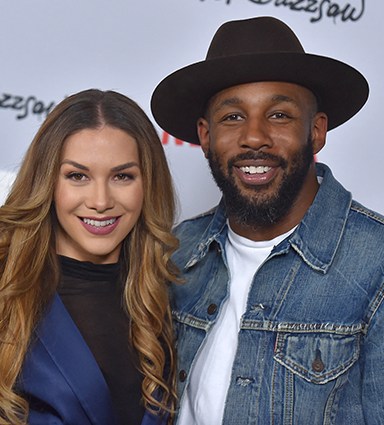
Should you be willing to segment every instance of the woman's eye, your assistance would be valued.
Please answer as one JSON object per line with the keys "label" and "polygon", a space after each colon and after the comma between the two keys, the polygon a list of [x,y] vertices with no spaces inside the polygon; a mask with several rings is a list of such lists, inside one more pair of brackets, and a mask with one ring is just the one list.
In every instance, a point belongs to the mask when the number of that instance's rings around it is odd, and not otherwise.
{"label": "woman's eye", "polygon": [[127,181],[135,179],[133,178],[135,177],[131,174],[124,173],[120,173],[116,175],[115,175],[114,179],[118,181]]}
{"label": "woman's eye", "polygon": [[75,172],[71,172],[66,175],[66,178],[75,181],[82,181],[86,179],[87,178],[83,173]]}

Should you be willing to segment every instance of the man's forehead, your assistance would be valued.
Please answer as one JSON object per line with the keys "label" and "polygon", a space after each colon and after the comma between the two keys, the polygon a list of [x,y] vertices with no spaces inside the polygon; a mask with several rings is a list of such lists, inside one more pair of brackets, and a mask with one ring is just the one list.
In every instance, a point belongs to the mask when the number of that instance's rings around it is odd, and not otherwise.
{"label": "man's forehead", "polygon": [[248,99],[257,99],[262,98],[274,103],[289,102],[287,103],[297,104],[302,103],[303,100],[311,103],[316,102],[316,97],[310,90],[303,86],[287,82],[264,82],[260,82],[248,83],[229,87],[220,91],[213,96],[211,98],[208,103],[208,110],[212,108],[217,109],[228,106],[240,105]]}

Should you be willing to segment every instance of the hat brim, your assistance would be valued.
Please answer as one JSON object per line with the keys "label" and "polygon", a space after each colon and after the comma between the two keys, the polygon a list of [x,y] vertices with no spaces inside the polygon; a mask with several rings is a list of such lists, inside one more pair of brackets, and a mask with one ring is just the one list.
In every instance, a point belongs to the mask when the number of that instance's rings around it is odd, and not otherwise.
{"label": "hat brim", "polygon": [[199,144],[196,128],[197,119],[202,117],[208,100],[214,95],[224,89],[241,84],[264,81],[280,81],[294,83],[305,87],[312,91],[318,99],[321,111],[326,113],[328,117],[328,130],[335,128],[349,119],[359,111],[365,103],[368,97],[369,89],[368,83],[362,74],[354,68],[340,61],[326,57],[304,53],[264,53],[218,58],[202,61],[183,68],[171,74],[158,84],[152,96],[151,103],[151,108],[153,115],[157,122],[165,131],[179,139],[195,144]]}

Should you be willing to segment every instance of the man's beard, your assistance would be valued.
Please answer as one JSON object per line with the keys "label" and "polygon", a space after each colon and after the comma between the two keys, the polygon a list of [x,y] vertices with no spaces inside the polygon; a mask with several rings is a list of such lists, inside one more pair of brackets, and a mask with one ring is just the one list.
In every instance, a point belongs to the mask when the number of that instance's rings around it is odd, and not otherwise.
{"label": "man's beard", "polygon": [[[263,152],[250,151],[239,155],[227,162],[228,176],[225,172],[216,155],[210,150],[208,153],[208,159],[212,174],[218,186],[222,192],[228,217],[231,217],[238,224],[253,228],[257,228],[270,225],[277,223],[286,216],[291,209],[303,185],[310,166],[313,161],[313,148],[310,138],[306,145],[292,158],[291,165],[291,169],[288,173],[288,163],[285,159]],[[240,160],[248,160],[266,159],[271,159],[281,167],[284,172],[283,179],[275,192],[267,195],[264,192],[268,190],[268,185],[256,186],[248,186],[248,193],[254,192],[248,196],[243,194],[236,184],[233,172],[233,164]]]}

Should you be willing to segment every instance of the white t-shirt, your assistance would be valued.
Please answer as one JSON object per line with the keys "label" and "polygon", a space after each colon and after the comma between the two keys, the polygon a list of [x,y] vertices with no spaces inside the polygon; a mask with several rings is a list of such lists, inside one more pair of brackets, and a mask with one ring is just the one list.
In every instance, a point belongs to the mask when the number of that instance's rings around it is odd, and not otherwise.
{"label": "white t-shirt", "polygon": [[187,388],[183,397],[177,425],[209,425],[222,423],[226,396],[231,375],[232,367],[237,347],[240,320],[246,308],[248,293],[256,271],[268,256],[273,248],[289,234],[294,230],[269,241],[253,241],[240,236],[233,232],[228,224],[228,236],[226,244],[226,254],[231,278],[228,298],[225,302],[219,314],[218,321],[209,333],[200,351],[197,355]]}

